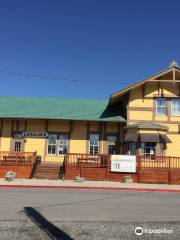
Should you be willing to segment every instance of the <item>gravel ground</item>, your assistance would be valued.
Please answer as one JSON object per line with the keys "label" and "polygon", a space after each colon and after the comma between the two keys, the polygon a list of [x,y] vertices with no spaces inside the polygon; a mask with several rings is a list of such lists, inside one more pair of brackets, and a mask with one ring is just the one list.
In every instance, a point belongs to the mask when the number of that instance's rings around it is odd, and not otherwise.
{"label": "gravel ground", "polygon": [[[163,239],[180,239],[180,222],[168,223],[131,223],[109,222],[53,222],[54,225],[58,227],[59,231],[62,233],[66,234],[62,237],[53,238],[46,233],[47,229],[42,229],[31,221],[0,221],[0,240],[47,240],[51,239],[70,240],[120,240],[118,239],[127,240],[144,239],[150,240],[155,239],[159,240]],[[160,229],[173,230],[172,233],[160,234],[156,233],[143,233],[140,237],[135,234],[135,227],[141,227],[145,230],[146,229]]]}
{"label": "gravel ground", "polygon": [[52,238],[49,238],[47,234],[31,221],[0,221],[0,240],[49,240]]}
{"label": "gravel ground", "polygon": [[[120,240],[118,239],[126,240],[145,239],[150,240],[155,239],[159,240],[163,239],[176,239],[174,240],[180,239],[180,223],[148,223],[144,224],[140,223],[135,223],[103,222],[54,222],[58,228],[62,229],[75,240]],[[159,234],[151,233],[145,233],[138,237],[135,233],[135,228],[137,227],[141,227],[145,230],[145,229],[149,229],[153,230],[154,229],[160,229],[173,230],[172,233],[168,233],[164,234],[164,233]]]}

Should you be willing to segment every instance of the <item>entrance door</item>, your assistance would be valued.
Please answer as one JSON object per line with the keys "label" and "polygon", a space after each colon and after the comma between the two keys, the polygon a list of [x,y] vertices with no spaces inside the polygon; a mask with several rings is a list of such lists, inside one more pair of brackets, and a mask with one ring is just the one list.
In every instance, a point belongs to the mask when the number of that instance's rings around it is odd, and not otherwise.
{"label": "entrance door", "polygon": [[18,152],[23,151],[23,140],[15,139],[14,138],[13,145],[13,151],[14,151]]}

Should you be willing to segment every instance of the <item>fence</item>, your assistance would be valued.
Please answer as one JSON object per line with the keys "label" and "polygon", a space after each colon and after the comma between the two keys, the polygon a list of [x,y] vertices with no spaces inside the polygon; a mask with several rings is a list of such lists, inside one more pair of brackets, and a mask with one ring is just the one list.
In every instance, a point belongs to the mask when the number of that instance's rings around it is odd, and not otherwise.
{"label": "fence", "polygon": [[152,156],[154,157],[142,156],[137,156],[136,161],[136,173],[111,172],[111,155],[105,154],[97,154],[93,155],[89,154],[77,154],[69,153],[71,154],[66,154],[65,159],[65,179],[74,179],[75,176],[79,175],[87,180],[106,180],[119,181],[123,181],[125,176],[130,175],[134,182],[145,183],[157,183],[176,184],[180,184],[180,157]]}
{"label": "fence", "polygon": [[137,160],[140,164],[139,175],[140,182],[145,183],[157,183],[176,184],[180,184],[180,157],[164,156],[156,156],[152,157],[144,156],[139,156],[138,155]]}
{"label": "fence", "polygon": [[36,153],[30,152],[12,152],[0,151],[0,177],[4,177],[7,171],[11,171],[9,170],[16,172],[17,176],[17,178],[31,178],[33,169],[35,168],[36,162]]}

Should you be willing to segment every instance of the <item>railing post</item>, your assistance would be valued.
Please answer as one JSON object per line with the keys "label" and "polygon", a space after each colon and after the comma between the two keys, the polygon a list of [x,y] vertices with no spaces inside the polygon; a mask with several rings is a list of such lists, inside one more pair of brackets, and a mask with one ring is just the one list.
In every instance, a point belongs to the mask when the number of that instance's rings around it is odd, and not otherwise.
{"label": "railing post", "polygon": [[138,169],[138,183],[141,183],[141,158],[138,154],[137,157],[137,161],[138,165],[137,163]]}
{"label": "railing post", "polygon": [[170,164],[171,160],[169,156],[168,159],[168,184],[171,184],[171,168]]}

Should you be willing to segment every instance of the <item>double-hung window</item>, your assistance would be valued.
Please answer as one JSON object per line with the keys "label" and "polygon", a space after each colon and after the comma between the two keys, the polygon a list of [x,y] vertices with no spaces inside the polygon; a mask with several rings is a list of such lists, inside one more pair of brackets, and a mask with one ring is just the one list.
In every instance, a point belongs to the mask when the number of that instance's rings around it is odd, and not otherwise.
{"label": "double-hung window", "polygon": [[67,153],[68,149],[68,135],[66,134],[61,134],[59,135],[58,146],[58,155],[63,155]]}
{"label": "double-hung window", "polygon": [[98,154],[99,152],[99,134],[90,134],[89,141],[89,153],[92,154]]}
{"label": "double-hung window", "polygon": [[156,101],[156,115],[159,116],[166,116],[167,114],[167,99],[165,98],[157,98]]}
{"label": "double-hung window", "polygon": [[48,137],[48,155],[63,155],[67,153],[68,151],[68,134],[49,134]]}
{"label": "double-hung window", "polygon": [[56,148],[57,134],[49,134],[48,137],[48,155],[56,155]]}
{"label": "double-hung window", "polygon": [[172,116],[180,116],[180,99],[172,99],[172,106],[171,104],[172,108],[171,112]]}
{"label": "double-hung window", "polygon": [[108,135],[107,138],[107,150],[108,154],[114,155],[116,151],[116,145],[117,137],[112,135]]}
{"label": "double-hung window", "polygon": [[152,142],[143,142],[142,144],[141,142],[142,155],[148,156],[155,155],[155,153],[156,143]]}

